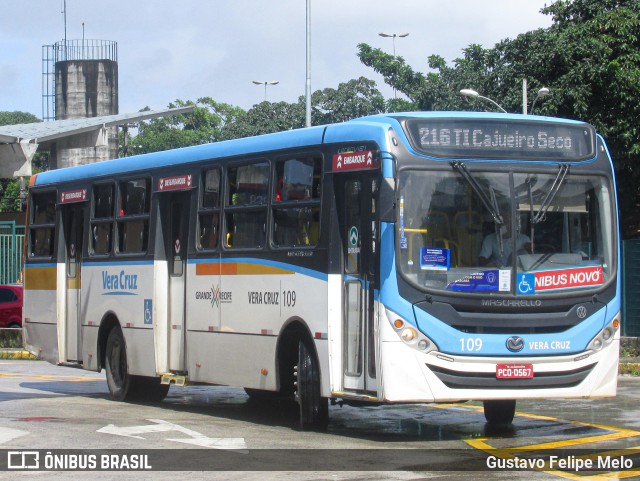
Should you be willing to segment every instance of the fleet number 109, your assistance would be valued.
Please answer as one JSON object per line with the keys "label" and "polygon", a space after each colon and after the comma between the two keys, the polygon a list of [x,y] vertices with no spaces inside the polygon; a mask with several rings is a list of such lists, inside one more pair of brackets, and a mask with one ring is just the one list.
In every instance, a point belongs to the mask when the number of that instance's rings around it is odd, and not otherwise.
{"label": "fleet number 109", "polygon": [[466,352],[476,352],[481,350],[483,344],[481,338],[459,338],[461,351]]}

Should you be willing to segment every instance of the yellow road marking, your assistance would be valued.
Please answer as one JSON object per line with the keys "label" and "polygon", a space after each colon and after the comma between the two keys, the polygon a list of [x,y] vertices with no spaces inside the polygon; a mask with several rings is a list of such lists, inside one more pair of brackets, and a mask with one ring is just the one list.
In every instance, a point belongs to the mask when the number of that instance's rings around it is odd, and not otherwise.
{"label": "yellow road marking", "polygon": [[[571,425],[589,427],[609,431],[609,434],[598,435],[567,439],[553,442],[532,444],[505,448],[496,448],[488,443],[489,437],[470,439],[465,439],[466,443],[476,449],[484,451],[498,458],[505,459],[515,459],[517,453],[526,453],[534,451],[547,451],[599,442],[640,437],[639,431],[598,424],[568,421]],[[640,469],[632,469],[621,471],[614,471],[589,475],[579,474],[551,468],[546,460],[544,469],[533,468],[537,471],[571,480],[592,481],[606,481],[618,479],[623,479],[640,476]],[[594,460],[605,457],[618,457],[633,451],[640,451],[640,445],[621,449],[606,450],[601,452],[578,456],[574,456],[575,459],[590,459]],[[558,418],[522,413],[515,413],[519,416],[549,421],[559,421],[568,422]],[[478,407],[477,411],[482,411],[482,407]]]}
{"label": "yellow road marking", "polygon": [[91,378],[75,376],[44,375],[19,374],[9,373],[0,373],[0,378],[19,378],[41,380],[46,380],[51,381],[55,380],[65,382],[72,382],[95,381],[100,381],[104,379],[98,378]]}

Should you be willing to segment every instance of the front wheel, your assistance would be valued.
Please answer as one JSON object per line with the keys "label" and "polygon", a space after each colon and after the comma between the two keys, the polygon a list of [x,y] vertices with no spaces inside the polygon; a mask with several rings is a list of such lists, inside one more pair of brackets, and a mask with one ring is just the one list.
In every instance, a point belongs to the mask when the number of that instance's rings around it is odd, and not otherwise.
{"label": "front wheel", "polygon": [[484,406],[484,412],[486,421],[491,425],[507,425],[512,424],[515,414],[516,400],[488,400],[483,402]]}
{"label": "front wheel", "polygon": [[328,399],[321,396],[320,377],[319,363],[313,351],[304,341],[300,341],[298,348],[298,363],[296,371],[296,378],[297,390],[296,397],[299,404],[300,416],[300,425],[302,430],[325,430],[328,424]]}

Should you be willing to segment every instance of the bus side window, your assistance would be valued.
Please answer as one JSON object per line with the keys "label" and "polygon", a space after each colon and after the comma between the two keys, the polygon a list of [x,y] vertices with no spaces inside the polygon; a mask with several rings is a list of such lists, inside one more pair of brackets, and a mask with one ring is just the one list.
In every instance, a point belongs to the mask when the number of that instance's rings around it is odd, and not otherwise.
{"label": "bus side window", "polygon": [[273,244],[280,247],[297,247],[312,246],[317,244],[319,236],[321,157],[309,157],[281,160],[276,163],[276,177],[278,181],[273,193]]}
{"label": "bus side window", "polygon": [[138,178],[119,183],[119,188],[120,192],[119,199],[119,213],[117,221],[118,235],[117,251],[120,253],[139,253],[146,252],[148,246],[150,197],[148,194],[150,190],[150,178]]}
{"label": "bus side window", "polygon": [[220,183],[221,175],[219,167],[203,172],[202,178],[200,202],[198,212],[198,225],[199,233],[198,237],[200,249],[212,250],[218,248],[219,238],[220,202]]}
{"label": "bus side window", "polygon": [[55,192],[49,192],[40,194],[33,194],[32,201],[32,215],[30,224],[29,235],[30,239],[29,244],[29,256],[34,257],[49,257],[53,256],[54,250],[54,241],[56,202],[57,197]]}
{"label": "bus side window", "polygon": [[227,247],[240,248],[262,248],[265,244],[266,232],[267,206],[269,179],[269,163],[265,161],[257,163],[230,168],[228,176],[229,182],[229,191],[228,206],[233,208],[228,210],[225,216],[226,223]]}
{"label": "bus side window", "polygon": [[94,184],[92,189],[93,195],[93,206],[91,220],[91,245],[89,250],[91,255],[107,255],[111,252],[113,239],[114,201],[115,185],[112,183]]}

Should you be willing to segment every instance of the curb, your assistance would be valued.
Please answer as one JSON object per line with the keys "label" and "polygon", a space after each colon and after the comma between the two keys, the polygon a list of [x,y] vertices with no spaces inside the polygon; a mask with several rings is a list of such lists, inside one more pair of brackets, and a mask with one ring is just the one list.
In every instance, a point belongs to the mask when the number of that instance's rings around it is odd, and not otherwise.
{"label": "curb", "polygon": [[19,349],[0,349],[0,359],[5,360],[38,360],[38,357],[25,350]]}

